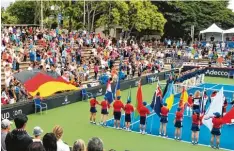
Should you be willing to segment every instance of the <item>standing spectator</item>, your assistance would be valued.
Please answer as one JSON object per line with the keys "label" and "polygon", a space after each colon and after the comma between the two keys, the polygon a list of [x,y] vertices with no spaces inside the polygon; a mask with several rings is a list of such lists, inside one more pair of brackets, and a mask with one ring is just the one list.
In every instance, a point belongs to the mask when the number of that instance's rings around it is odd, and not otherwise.
{"label": "standing spectator", "polygon": [[96,137],[94,137],[90,139],[87,146],[87,151],[104,151],[103,143],[101,139]]}
{"label": "standing spectator", "polygon": [[9,151],[26,151],[29,145],[33,142],[31,137],[28,134],[25,129],[27,121],[28,121],[28,117],[26,115],[22,114],[18,114],[15,118],[14,120],[16,128],[11,132],[7,134],[5,142],[6,144],[6,150]]}
{"label": "standing spectator", "polygon": [[38,142],[42,143],[41,139],[41,135],[43,132],[43,131],[40,127],[36,126],[38,127],[34,127],[33,133],[34,137],[33,142]]}
{"label": "standing spectator", "polygon": [[96,63],[94,67],[95,79],[96,81],[97,79],[99,68],[98,64]]}
{"label": "standing spectator", "polygon": [[43,145],[46,151],[57,151],[57,141],[56,137],[54,133],[46,133],[43,138]]}
{"label": "standing spectator", "polygon": [[1,151],[6,151],[6,146],[5,142],[6,136],[10,131],[12,122],[11,122],[7,119],[5,119],[1,121]]}
{"label": "standing spectator", "polygon": [[58,125],[53,128],[53,132],[55,135],[57,139],[57,151],[70,151],[69,146],[66,144],[61,140],[63,133],[63,128],[60,126]]}
{"label": "standing spectator", "polygon": [[75,141],[75,143],[74,143],[72,151],[85,151],[86,149],[85,142],[81,139],[77,139],[79,140]]}

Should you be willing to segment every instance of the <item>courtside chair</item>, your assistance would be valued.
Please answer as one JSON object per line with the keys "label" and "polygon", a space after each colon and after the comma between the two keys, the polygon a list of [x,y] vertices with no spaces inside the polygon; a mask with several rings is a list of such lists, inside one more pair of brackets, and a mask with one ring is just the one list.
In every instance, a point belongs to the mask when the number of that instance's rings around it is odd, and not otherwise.
{"label": "courtside chair", "polygon": [[82,95],[82,102],[83,100],[87,101],[88,99],[89,98],[90,98],[94,95],[91,93],[86,91],[86,89],[82,89],[81,91]]}
{"label": "courtside chair", "polygon": [[157,78],[156,76],[148,76],[150,75],[146,76],[147,83],[153,84],[152,83],[156,82]]}
{"label": "courtside chair", "polygon": [[42,103],[40,98],[36,98],[35,100],[34,98],[35,112],[36,114],[37,110],[38,109],[39,109],[42,116],[42,112],[44,108],[46,111],[46,115],[47,113],[47,104],[46,103]]}
{"label": "courtside chair", "polygon": [[229,70],[228,78],[230,78],[232,76],[234,80],[234,71],[232,69],[230,72]]}

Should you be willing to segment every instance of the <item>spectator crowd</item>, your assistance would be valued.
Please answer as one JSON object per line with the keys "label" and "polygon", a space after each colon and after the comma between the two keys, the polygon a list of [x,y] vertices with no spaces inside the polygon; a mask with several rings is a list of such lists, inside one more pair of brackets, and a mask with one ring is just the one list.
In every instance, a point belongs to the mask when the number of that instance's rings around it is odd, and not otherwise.
{"label": "spectator crowd", "polygon": [[8,119],[1,120],[1,151],[104,151],[104,145],[103,141],[99,138],[98,137],[94,137],[89,140],[87,144],[87,148],[85,142],[81,139],[76,140],[73,145],[74,146],[69,146],[67,143],[62,140],[62,136],[64,135],[63,129],[61,126],[57,125],[53,128],[52,132],[47,133],[46,132],[42,138],[43,132],[43,130],[39,127],[38,126],[33,129],[33,136],[30,136],[26,130],[25,129],[27,125],[28,119],[27,115],[21,114],[20,114],[15,117],[14,121],[16,129],[11,130],[12,121],[11,123]]}
{"label": "spectator crowd", "polygon": [[[196,44],[192,47],[187,47],[186,42],[181,39],[176,40],[166,39],[162,42],[156,39],[149,41],[139,40],[138,42],[133,36],[126,40],[124,39],[117,39],[109,37],[105,38],[98,33],[88,32],[84,30],[78,31],[70,31],[58,28],[54,29],[42,29],[38,27],[3,27],[2,30],[1,52],[2,56],[1,59],[3,71],[4,79],[1,91],[2,96],[1,101],[2,104],[12,104],[32,97],[23,86],[13,75],[18,72],[22,71],[21,63],[30,62],[29,67],[26,69],[31,71],[38,69],[44,72],[54,72],[61,76],[67,81],[78,87],[83,88],[88,87],[83,82],[89,83],[93,86],[100,84],[105,84],[110,77],[115,81],[119,78],[122,80],[153,73],[158,73],[164,69],[164,58],[172,58],[173,62],[167,62],[174,64],[181,64],[185,59],[208,58],[214,60],[218,59],[222,62],[227,62],[229,66],[234,55],[227,49],[223,49],[226,53],[225,57],[219,56],[218,49],[208,46],[203,48],[198,44]],[[84,55],[89,51],[92,53],[88,56]]]}

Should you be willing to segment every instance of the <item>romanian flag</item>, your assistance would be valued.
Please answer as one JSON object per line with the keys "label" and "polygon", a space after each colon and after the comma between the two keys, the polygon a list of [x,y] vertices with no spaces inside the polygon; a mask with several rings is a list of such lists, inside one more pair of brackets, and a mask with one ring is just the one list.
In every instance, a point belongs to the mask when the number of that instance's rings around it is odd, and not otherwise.
{"label": "romanian flag", "polygon": [[39,73],[36,75],[31,79],[27,80],[24,84],[24,85],[26,89],[29,93],[30,95],[34,96],[39,92],[41,97],[47,97],[52,95],[57,92],[73,90],[78,90],[78,88],[66,81],[61,77],[55,78],[50,76],[46,74],[40,73]]}
{"label": "romanian flag", "polygon": [[167,91],[163,98],[163,102],[166,102],[167,104],[167,108],[170,110],[172,108],[174,101],[174,83],[172,82],[173,83],[169,83],[168,86]]}
{"label": "romanian flag", "polygon": [[142,86],[141,88],[141,81],[140,79],[138,86],[137,94],[136,99],[136,105],[135,106],[137,111],[135,115],[135,117],[139,115],[140,108],[142,107],[143,103]]}
{"label": "romanian flag", "polygon": [[188,93],[185,88],[186,87],[183,87],[180,99],[179,106],[181,109],[184,109],[184,105],[188,102]]}
{"label": "romanian flag", "polygon": [[119,78],[118,78],[115,89],[115,94],[114,95],[116,99],[118,96],[121,96],[120,86],[120,82]]}

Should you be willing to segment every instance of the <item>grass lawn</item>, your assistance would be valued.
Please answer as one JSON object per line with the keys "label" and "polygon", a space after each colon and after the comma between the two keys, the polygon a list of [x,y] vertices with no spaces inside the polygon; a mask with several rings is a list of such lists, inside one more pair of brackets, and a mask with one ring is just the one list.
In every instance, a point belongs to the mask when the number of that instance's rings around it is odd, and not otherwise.
{"label": "grass lawn", "polygon": [[[27,130],[31,135],[34,126],[40,126],[44,131],[44,133],[51,132],[55,125],[61,125],[64,129],[64,133],[63,140],[71,146],[73,145],[74,141],[80,138],[88,142],[89,138],[96,136],[101,138],[104,143],[105,151],[107,151],[110,149],[114,149],[118,151],[123,151],[127,150],[132,151],[177,151],[175,150],[184,151],[208,151],[213,149],[203,146],[194,146],[190,144],[151,136],[134,133],[108,128],[92,125],[89,122],[89,102],[78,102],[73,104],[53,109],[48,111],[47,115],[33,114],[28,116],[29,120],[27,126]],[[151,102],[152,97],[155,90],[155,84],[151,85],[146,85],[142,87],[143,97],[147,102]],[[213,78],[207,77],[206,80],[207,83],[211,83],[234,84],[234,79]],[[123,102],[126,102],[128,91],[126,90],[121,92]],[[132,101],[135,105],[136,88],[132,88]],[[100,107],[98,107],[97,122],[99,122],[100,116]],[[97,97],[98,101],[102,101],[103,97]],[[112,114],[108,117],[111,118]],[[109,112],[112,113],[112,111]]]}

